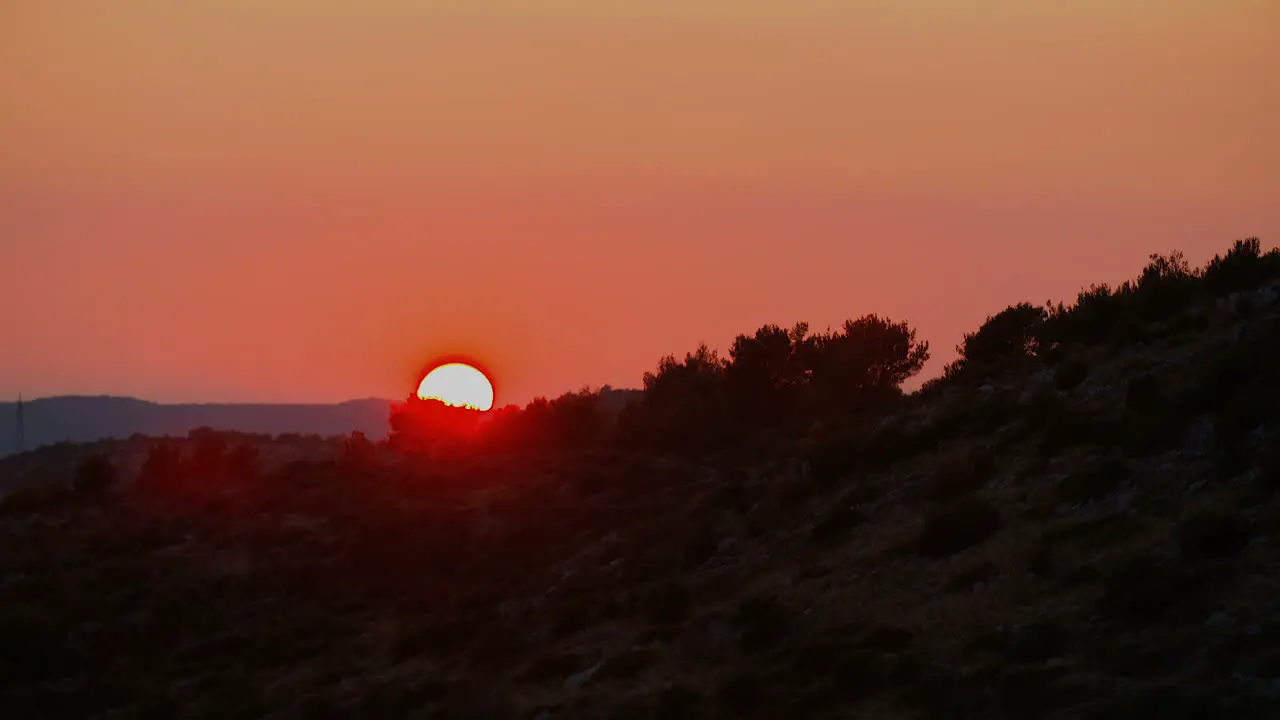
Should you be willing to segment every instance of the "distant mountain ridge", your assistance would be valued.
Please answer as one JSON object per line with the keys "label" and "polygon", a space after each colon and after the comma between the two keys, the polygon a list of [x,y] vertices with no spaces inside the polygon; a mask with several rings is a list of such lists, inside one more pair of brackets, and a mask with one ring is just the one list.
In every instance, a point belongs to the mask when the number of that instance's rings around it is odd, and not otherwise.
{"label": "distant mountain ridge", "polygon": [[[333,404],[162,404],[129,397],[103,396],[58,396],[24,401],[25,448],[29,450],[62,441],[85,442],[111,438],[127,438],[134,434],[182,436],[199,427],[276,435],[290,433],[330,436],[359,431],[374,440],[385,437],[391,401],[377,398],[359,399]],[[0,403],[0,458],[16,451],[16,402]]]}

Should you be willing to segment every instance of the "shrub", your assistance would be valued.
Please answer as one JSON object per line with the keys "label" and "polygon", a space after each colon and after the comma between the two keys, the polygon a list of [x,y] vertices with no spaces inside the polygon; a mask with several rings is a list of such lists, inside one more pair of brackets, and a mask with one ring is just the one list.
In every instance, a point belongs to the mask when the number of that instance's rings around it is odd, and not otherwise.
{"label": "shrub", "polygon": [[853,528],[865,522],[865,516],[854,504],[849,498],[842,498],[836,505],[813,526],[810,532],[810,538],[814,541],[820,543],[832,543],[842,538]]}
{"label": "shrub", "polygon": [[1048,314],[1044,308],[1027,303],[1021,303],[1010,307],[993,316],[989,316],[986,321],[976,332],[966,335],[963,341],[957,348],[966,366],[1000,364],[1024,360],[1038,354],[1041,346],[1039,331]]}
{"label": "shrub", "polygon": [[1150,412],[1160,410],[1165,404],[1165,398],[1159,381],[1149,373],[1142,373],[1126,381],[1125,394],[1125,412]]}
{"label": "shrub", "polygon": [[1064,404],[1054,395],[1038,407],[1029,410],[1028,422],[1035,426],[1044,427],[1037,449],[1038,456],[1045,459],[1053,457],[1070,448],[1086,445],[1108,445],[1114,442],[1116,435],[1115,421],[1083,409]]}
{"label": "shrub", "polygon": [[957,572],[948,577],[944,587],[947,591],[960,592],[971,590],[979,584],[987,582],[994,576],[995,568],[989,563],[983,563],[973,567]]}
{"label": "shrub", "polygon": [[931,450],[936,447],[947,426],[940,424],[930,429],[905,428],[895,421],[877,429],[864,440],[861,445],[859,468],[868,473],[882,472],[890,469],[897,463],[912,456]]}
{"label": "shrub", "polygon": [[1034,663],[1043,662],[1061,653],[1066,647],[1068,635],[1066,628],[1059,622],[1050,618],[1041,618],[1015,630],[1010,638],[1009,653],[1014,660]]}
{"label": "shrub", "polygon": [[1003,527],[1002,519],[998,511],[975,497],[969,497],[927,517],[918,540],[918,552],[923,557],[935,559],[949,557],[984,541]]}
{"label": "shrub", "polygon": [[412,453],[430,453],[462,447],[474,439],[476,429],[483,413],[467,407],[448,405],[438,400],[419,398],[416,393],[411,393],[403,403],[395,404],[390,408],[388,445],[399,452]]}
{"label": "shrub", "polygon": [[692,720],[706,716],[703,706],[703,697],[696,692],[683,685],[673,685],[665,688],[657,694],[654,703],[654,717],[672,720]]}
{"label": "shrub", "polygon": [[1105,576],[1103,593],[1098,602],[1098,609],[1103,616],[1111,620],[1135,624],[1157,623],[1175,615],[1194,620],[1201,619],[1211,605],[1212,590],[1220,589],[1223,579],[1212,577],[1208,574],[1165,564],[1152,555],[1138,555],[1111,569]]}
{"label": "shrub", "polygon": [[1026,564],[1027,572],[1033,576],[1043,578],[1051,574],[1055,567],[1053,550],[1050,544],[1042,540],[1032,547],[1026,557]]}
{"label": "shrub", "polygon": [[136,485],[140,492],[161,492],[181,482],[185,467],[180,447],[164,440],[153,445],[141,469]]}
{"label": "shrub", "polygon": [[[1228,707],[1229,700],[1213,689],[1169,684],[1140,685],[1128,692],[1099,700],[1088,716],[1089,720],[1128,720],[1139,717],[1162,718],[1170,720],[1203,720],[1211,718],[1250,717]],[[1255,717],[1268,717],[1265,711]]]}
{"label": "shrub", "polygon": [[1216,254],[1204,268],[1203,279],[1206,290],[1212,294],[1219,296],[1234,292],[1252,289],[1262,284],[1267,278],[1268,264],[1262,252],[1259,238],[1254,237],[1237,240],[1224,256]]}
{"label": "shrub", "polygon": [[903,382],[917,374],[929,358],[929,343],[916,340],[916,332],[905,322],[896,322],[873,314],[846,321],[840,331],[816,335],[811,343],[800,345],[801,363],[809,380],[811,392],[806,404],[820,415],[830,413],[868,413],[883,408],[886,401],[898,397]]}
{"label": "shrub", "polygon": [[719,446],[727,439],[731,425],[729,421],[724,380],[726,364],[714,350],[703,345],[678,362],[673,355],[662,358],[655,372],[646,373],[644,377],[644,392],[639,401],[626,406],[619,415],[618,428],[624,442],[637,449],[665,449],[688,453],[699,453]]}
{"label": "shrub", "polygon": [[1138,457],[1146,456],[1166,451],[1179,444],[1184,439],[1189,419],[1180,413],[1172,412],[1151,412],[1149,413],[1127,413],[1123,423],[1120,440],[1127,451]]}
{"label": "shrub", "polygon": [[1180,551],[1183,557],[1189,559],[1211,559],[1232,558],[1242,553],[1252,538],[1252,533],[1245,519],[1235,515],[1218,512],[1206,512],[1188,518],[1179,523],[1176,533]]}
{"label": "shrub", "polygon": [[564,652],[541,657],[531,662],[519,676],[521,680],[532,683],[540,683],[560,681],[590,665],[589,659],[579,653],[571,652]]}
{"label": "shrub", "polygon": [[1280,448],[1273,447],[1263,450],[1258,467],[1259,473],[1257,480],[1260,488],[1267,493],[1273,493],[1280,489]]}
{"label": "shrub", "polygon": [[576,634],[586,628],[593,618],[592,605],[580,600],[566,602],[558,606],[553,617],[550,630],[553,637],[558,638],[566,638]]}
{"label": "shrub", "polygon": [[118,471],[111,459],[106,454],[94,454],[84,459],[77,468],[73,481],[72,487],[75,493],[87,496],[100,497],[108,493],[118,480]]}
{"label": "shrub", "polygon": [[260,470],[260,451],[255,447],[248,444],[240,444],[230,451],[226,459],[227,470],[232,479],[240,481],[250,481],[257,478]]}
{"label": "shrub", "polygon": [[684,554],[685,568],[694,569],[704,564],[714,556],[717,550],[718,544],[711,525],[707,524],[700,524],[694,531],[691,538],[686,545]]}
{"label": "shrub", "polygon": [[954,385],[965,372],[965,360],[961,357],[945,364],[940,376],[926,380],[917,392],[918,396],[924,398],[936,397],[947,387]]}
{"label": "shrub", "polygon": [[610,429],[613,419],[613,411],[606,410],[601,392],[585,387],[576,392],[566,393],[553,399],[537,396],[523,408],[503,410],[501,415],[494,415],[480,427],[482,443],[486,443],[491,451],[515,451],[527,455],[550,455],[570,449],[584,452],[596,447]]}
{"label": "shrub", "polygon": [[776,325],[767,325],[757,330],[754,336],[739,335],[731,346],[725,376],[728,392],[739,418],[754,424],[775,424],[788,412],[789,396],[806,378],[801,362],[800,350],[806,342],[808,327],[806,323],[798,323],[790,332]]}
{"label": "shrub", "polygon": [[338,459],[338,465],[344,472],[357,474],[368,472],[375,467],[377,460],[377,447],[360,431],[354,431],[345,438]]}
{"label": "shrub", "polygon": [[678,582],[671,582],[655,589],[648,594],[644,601],[644,608],[646,619],[650,624],[659,625],[666,625],[682,623],[687,620],[692,610],[692,597],[686,585]]}
{"label": "shrub", "polygon": [[1054,385],[1060,391],[1067,391],[1081,384],[1089,376],[1089,366],[1082,358],[1071,358],[1057,367],[1054,373]]}
{"label": "shrub", "polygon": [[1040,334],[1041,344],[1058,348],[1087,346],[1117,337],[1117,327],[1125,322],[1125,297],[1115,293],[1108,284],[1099,284],[1080,291],[1075,304],[1069,307],[1060,303],[1047,309],[1045,320],[1041,323]]}
{"label": "shrub", "polygon": [[915,636],[913,632],[904,628],[884,625],[877,625],[866,632],[857,643],[857,647],[870,652],[885,653],[901,652],[909,649],[915,640]]}
{"label": "shrub", "polygon": [[772,596],[759,596],[746,599],[739,603],[733,617],[733,623],[740,631],[740,642],[743,652],[750,654],[768,651],[778,646],[784,640],[791,623],[793,613]]}
{"label": "shrub", "polygon": [[726,676],[718,682],[714,691],[716,710],[714,717],[721,718],[764,717],[769,715],[764,706],[769,699],[768,694],[770,685],[751,672],[739,672]]}
{"label": "shrub", "polygon": [[699,454],[720,449],[730,442],[744,440],[769,428],[785,428],[798,433],[820,420],[849,415],[873,416],[901,397],[901,383],[921,370],[929,355],[927,342],[917,341],[915,331],[905,323],[869,315],[845,322],[839,330],[810,335],[804,322],[789,330],[767,324],[752,336],[738,336],[725,360],[704,344],[679,362],[673,355],[662,358],[656,371],[645,374],[643,395],[619,414],[618,429],[622,441],[635,448]]}
{"label": "shrub", "polygon": [[946,459],[931,479],[928,489],[929,500],[938,503],[947,503],[976,492],[988,483],[994,470],[994,460],[990,450],[984,447],[976,447],[966,453],[956,454]]}
{"label": "shrub", "polygon": [[64,507],[71,501],[73,496],[65,485],[41,485],[20,488],[0,497],[0,514],[9,515],[18,515],[49,512]]}
{"label": "shrub", "polygon": [[598,680],[629,680],[639,675],[652,664],[655,658],[652,651],[641,649],[633,649],[624,651],[604,659],[599,669],[593,677]]}
{"label": "shrub", "polygon": [[188,440],[194,444],[189,463],[189,471],[196,476],[206,481],[219,477],[226,468],[226,462],[228,442],[226,434],[205,427],[192,430],[188,435]]}
{"label": "shrub", "polygon": [[1134,454],[1143,455],[1166,450],[1183,439],[1188,419],[1184,413],[1172,411],[1172,405],[1159,381],[1149,373],[1143,373],[1127,381],[1121,440],[1125,447]]}
{"label": "shrub", "polygon": [[1151,254],[1149,262],[1133,286],[1133,296],[1138,302],[1142,317],[1147,320],[1164,319],[1186,307],[1193,298],[1196,291],[1198,278],[1196,272],[1192,270],[1181,251],[1174,251],[1166,256]]}
{"label": "shrub", "polygon": [[872,696],[881,691],[889,678],[889,669],[885,659],[869,652],[861,651],[850,651],[846,648],[844,652],[834,652],[836,648],[831,648],[831,663],[826,670],[827,679],[836,695],[847,702],[856,702]]}
{"label": "shrub", "polygon": [[1118,457],[1110,457],[1097,467],[1073,474],[1061,480],[1055,489],[1055,498],[1060,502],[1071,504],[1082,504],[1102,499],[1119,487],[1128,478],[1128,468],[1123,459]]}
{"label": "shrub", "polygon": [[53,615],[32,609],[19,607],[8,607],[0,612],[0,688],[57,680],[76,669],[79,659],[68,645],[66,629],[63,622]]}

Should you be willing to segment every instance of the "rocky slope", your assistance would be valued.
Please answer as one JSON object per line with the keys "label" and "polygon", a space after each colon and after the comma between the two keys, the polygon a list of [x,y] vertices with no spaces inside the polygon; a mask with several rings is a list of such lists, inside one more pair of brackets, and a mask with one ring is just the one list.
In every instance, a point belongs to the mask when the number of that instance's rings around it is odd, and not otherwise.
{"label": "rocky slope", "polygon": [[954,383],[909,398],[898,412],[872,427],[831,428],[772,452],[768,461],[699,465],[606,453],[519,463],[493,458],[356,471],[331,463],[296,464],[259,481],[226,482],[218,491],[162,500],[127,491],[109,499],[7,504],[0,523],[0,698],[8,717],[837,718],[1259,718],[1280,716],[1280,357],[1280,306],[1271,287],[1198,305],[1171,320],[1143,327],[1120,344]]}

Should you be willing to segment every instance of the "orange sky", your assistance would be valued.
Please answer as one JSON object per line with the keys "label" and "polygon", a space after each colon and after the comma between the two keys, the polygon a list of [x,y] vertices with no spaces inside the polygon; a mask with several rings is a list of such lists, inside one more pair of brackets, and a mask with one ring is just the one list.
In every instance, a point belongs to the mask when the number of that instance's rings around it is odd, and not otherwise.
{"label": "orange sky", "polygon": [[911,321],[934,346],[933,373],[984,316],[1015,301],[1070,298],[1082,284],[1136,275],[1148,253],[1182,247],[1197,264],[1243,235],[1280,238],[1280,43],[1280,4],[1269,0],[1044,1],[596,0],[361,0],[5,0],[0,6],[0,394],[128,393],[162,401],[329,401],[369,395],[404,397],[419,363],[440,352],[480,354],[498,375],[499,404],[601,383],[633,387],[662,354],[728,341],[764,323],[806,319],[819,327],[872,311]]}

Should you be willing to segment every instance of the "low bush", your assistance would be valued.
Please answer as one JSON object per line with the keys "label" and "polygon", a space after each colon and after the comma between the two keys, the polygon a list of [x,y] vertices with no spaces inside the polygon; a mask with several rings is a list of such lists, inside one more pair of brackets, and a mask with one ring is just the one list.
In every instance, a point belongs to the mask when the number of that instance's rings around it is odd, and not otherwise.
{"label": "low bush", "polygon": [[995,570],[991,564],[984,563],[953,573],[946,581],[944,588],[950,592],[962,592],[971,590],[979,584],[987,582],[994,576]]}
{"label": "low bush", "polygon": [[652,651],[641,649],[633,649],[622,652],[604,659],[594,678],[602,681],[613,680],[629,680],[639,675],[654,662],[655,656]]}
{"label": "low bush", "polygon": [[764,706],[768,700],[769,683],[763,682],[759,676],[751,672],[736,672],[723,677],[716,685],[713,696],[716,709],[714,718],[726,720],[748,717],[770,717]]}
{"label": "low bush", "polygon": [[73,499],[71,491],[64,485],[41,485],[19,488],[0,497],[0,515],[26,515],[53,511],[67,506]]}
{"label": "low bush", "polygon": [[1062,653],[1067,644],[1068,634],[1066,627],[1060,622],[1051,618],[1042,618],[1014,630],[1010,639],[1008,650],[1010,656],[1014,661],[1033,663],[1043,662]]}
{"label": "low bush", "polygon": [[842,540],[855,527],[865,522],[866,517],[848,498],[843,498],[836,505],[816,522],[810,532],[810,536],[813,541],[824,544],[834,543]]}
{"label": "low bush", "polygon": [[1103,617],[1111,621],[1134,625],[1146,625],[1180,617],[1187,620],[1199,620],[1208,613],[1213,591],[1220,588],[1221,580],[1171,564],[1151,555],[1138,555],[1105,572],[1103,593],[1098,602],[1098,610]]}
{"label": "low bush", "polygon": [[1042,408],[1043,414],[1038,417],[1030,417],[1028,421],[1042,425],[1043,431],[1037,449],[1038,456],[1047,459],[1057,456],[1071,448],[1092,445],[1106,445],[1114,442],[1117,432],[1116,423],[1108,418],[1085,410],[1055,404]]}
{"label": "low bush", "polygon": [[863,650],[879,653],[890,653],[901,652],[909,649],[915,640],[915,633],[905,628],[886,625],[878,625],[869,629],[858,639],[856,646]]}
{"label": "low bush", "polygon": [[1253,289],[1268,279],[1271,257],[1263,255],[1259,238],[1254,237],[1237,240],[1224,256],[1216,254],[1208,263],[1203,272],[1203,280],[1206,290],[1216,296],[1223,296],[1229,293]]}
{"label": "low bush", "polygon": [[54,615],[36,609],[20,607],[9,607],[0,611],[0,690],[59,679],[79,668],[79,659],[68,643],[67,629],[63,621]]}
{"label": "low bush", "polygon": [[1066,391],[1074,388],[1088,378],[1090,370],[1087,362],[1081,358],[1073,357],[1061,363],[1054,371],[1054,385],[1060,391]]}
{"label": "low bush", "polygon": [[74,492],[79,495],[94,497],[100,497],[106,495],[116,483],[118,478],[118,472],[116,466],[106,454],[95,454],[83,460],[77,468],[72,485]]}
{"label": "low bush", "polygon": [[654,717],[666,720],[692,720],[706,716],[703,697],[695,691],[684,685],[671,685],[658,692],[653,702]]}
{"label": "low bush", "polygon": [[957,453],[945,458],[929,482],[927,493],[929,501],[944,504],[975,493],[988,483],[994,470],[994,458],[989,448],[977,447],[965,452]]}
{"label": "low bush", "polygon": [[739,603],[733,616],[733,623],[740,633],[740,645],[744,653],[752,654],[770,650],[778,646],[785,638],[791,623],[793,613],[772,596],[759,596],[745,599]]}
{"label": "low bush", "polygon": [[693,603],[692,596],[687,586],[678,582],[670,582],[651,591],[644,600],[644,610],[647,621],[653,625],[666,625],[683,623],[691,614]]}
{"label": "low bush", "polygon": [[1189,517],[1179,523],[1176,530],[1176,536],[1181,555],[1187,559],[1223,559],[1235,557],[1242,553],[1253,537],[1246,519],[1233,514],[1218,512],[1205,512]]}
{"label": "low bush", "polygon": [[529,664],[519,675],[521,680],[531,683],[538,683],[559,682],[591,665],[590,659],[576,652],[563,652],[540,657]]}
{"label": "low bush", "polygon": [[1193,300],[1199,288],[1199,273],[1191,268],[1182,252],[1176,250],[1167,255],[1152,254],[1149,262],[1132,286],[1132,293],[1141,317],[1145,321],[1163,320],[1170,317],[1186,308]]}
{"label": "low bush", "polygon": [[994,316],[990,316],[978,330],[965,336],[963,341],[957,348],[965,367],[972,368],[1014,363],[1034,357],[1040,350],[1040,327],[1047,318],[1046,309],[1026,302],[1009,307]]}
{"label": "low bush", "polygon": [[935,559],[949,557],[981,543],[1001,529],[1003,524],[1000,514],[996,509],[977,498],[970,497],[932,514],[926,520],[918,540],[918,553],[923,557]]}
{"label": "low bush", "polygon": [[1101,500],[1121,486],[1129,475],[1128,467],[1122,458],[1113,456],[1108,458],[1096,467],[1072,474],[1062,479],[1054,489],[1055,498],[1060,502],[1075,505]]}

